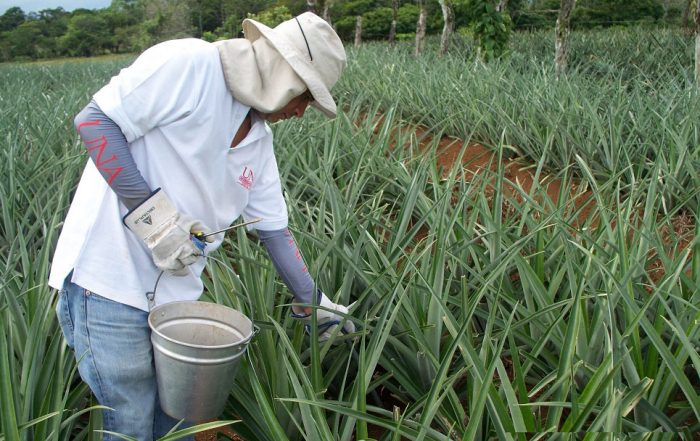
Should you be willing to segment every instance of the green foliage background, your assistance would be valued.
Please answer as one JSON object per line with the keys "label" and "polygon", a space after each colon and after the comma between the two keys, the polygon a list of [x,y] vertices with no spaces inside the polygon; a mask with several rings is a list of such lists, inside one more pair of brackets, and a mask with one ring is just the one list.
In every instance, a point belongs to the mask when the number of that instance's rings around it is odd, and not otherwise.
{"label": "green foliage background", "polygon": [[[18,7],[9,8],[0,17],[0,61],[19,60],[138,52],[160,41],[190,36],[210,41],[240,36],[242,19],[251,16],[273,26],[287,18],[310,9],[304,0],[113,0],[109,7],[97,10],[77,9],[69,12],[60,7],[35,11],[25,11]],[[453,0],[448,2],[455,12],[456,28],[473,33],[484,41],[481,48],[496,55],[506,46],[509,32],[497,30],[503,26],[524,29],[548,27],[554,24],[560,0],[509,0],[505,16],[494,11],[498,0]],[[621,24],[628,25],[643,22],[688,23],[689,0],[578,0],[571,25],[580,28]],[[354,37],[356,16],[363,16],[363,40],[380,40],[388,38],[392,17],[391,0],[318,0],[313,10],[321,16],[325,11],[341,37],[349,41]],[[399,38],[410,39],[414,37],[419,8],[416,1],[402,0],[398,2],[397,33]],[[436,0],[425,0],[428,13],[428,34],[438,34],[443,26],[440,6]]]}

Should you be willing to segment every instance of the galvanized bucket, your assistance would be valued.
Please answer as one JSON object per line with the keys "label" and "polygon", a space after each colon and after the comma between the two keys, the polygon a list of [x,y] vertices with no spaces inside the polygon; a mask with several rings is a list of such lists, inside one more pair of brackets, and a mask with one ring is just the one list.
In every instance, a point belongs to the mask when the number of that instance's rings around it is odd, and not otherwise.
{"label": "galvanized bucket", "polygon": [[223,410],[242,357],[254,333],[253,322],[240,312],[219,304],[195,301],[179,301],[158,306],[152,309],[148,317],[154,354],[159,398],[163,411],[174,418],[196,423],[217,418]]}

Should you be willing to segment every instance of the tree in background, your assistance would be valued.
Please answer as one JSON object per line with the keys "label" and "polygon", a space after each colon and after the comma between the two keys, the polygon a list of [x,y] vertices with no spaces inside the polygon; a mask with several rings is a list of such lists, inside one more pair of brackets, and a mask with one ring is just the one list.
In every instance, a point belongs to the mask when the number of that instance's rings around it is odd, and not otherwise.
{"label": "tree in background", "polygon": [[59,46],[58,38],[66,32],[70,14],[61,8],[47,9],[26,15],[19,7],[9,8],[0,18],[0,26],[3,30],[0,34],[0,60],[48,58],[65,55]]}
{"label": "tree in background", "polygon": [[10,31],[15,29],[26,20],[26,16],[23,10],[19,7],[10,7],[0,18],[0,32]]}
{"label": "tree in background", "polygon": [[471,18],[472,24],[471,28],[478,47],[479,56],[485,61],[502,56],[506,51],[511,33],[511,22],[510,17],[505,11],[506,2],[501,0],[495,5],[492,0],[471,0],[468,4],[473,14]]}
{"label": "tree in background", "polygon": [[226,10],[225,3],[220,0],[193,0],[190,5],[190,9],[192,16],[192,24],[196,27],[196,36],[201,36],[205,32],[211,32],[222,25],[226,19]]}
{"label": "tree in background", "polygon": [[392,0],[391,5],[392,3],[392,18],[390,30],[388,39],[390,44],[393,45],[395,41],[397,22],[398,10],[398,0]]}
{"label": "tree in background", "polygon": [[688,26],[688,20],[690,15],[690,11],[693,4],[694,0],[685,0],[685,5],[683,9],[682,24],[683,28]]}
{"label": "tree in background", "polygon": [[15,44],[15,37],[12,35],[17,28],[25,21],[26,17],[24,11],[18,7],[10,7],[0,18],[0,61],[10,60],[14,58]]}
{"label": "tree in background", "polygon": [[68,30],[68,26],[70,14],[62,8],[57,8],[40,10],[37,17],[41,27],[42,35],[38,46],[36,56],[40,58],[56,57],[64,54],[59,42],[59,37],[65,34]]}
{"label": "tree in background", "polygon": [[[251,14],[256,14],[279,5],[286,6],[291,12],[302,10],[306,7],[306,2],[297,0],[276,1],[272,0],[206,0],[202,3],[205,10],[204,14],[209,17],[215,17],[215,20],[205,20],[201,30],[202,33],[208,32],[212,40],[220,39],[233,38],[240,36],[242,30],[241,25],[242,21]],[[201,37],[203,35],[196,32],[195,36]],[[194,10],[192,14],[197,14]]]}
{"label": "tree in background", "polygon": [[695,74],[696,84],[700,87],[700,1],[696,0],[695,11]]}
{"label": "tree in background", "polygon": [[141,24],[144,20],[145,12],[143,5],[138,0],[113,0],[111,6],[103,11],[103,15],[107,21],[112,37],[112,43],[110,48],[110,52],[115,53],[120,53],[137,52],[148,46],[152,39],[151,35],[147,33],[145,27]]}
{"label": "tree in background", "polygon": [[332,0],[326,0],[324,3],[322,18],[332,25],[332,20],[330,12],[333,2]]}
{"label": "tree in background", "polygon": [[192,36],[194,28],[192,25],[191,0],[143,0],[147,30],[153,37],[153,43],[175,38],[180,38]]}
{"label": "tree in background", "polygon": [[8,33],[6,41],[9,59],[36,59],[41,52],[39,49],[42,41],[42,33],[41,24],[36,21],[25,21],[17,26],[13,31]]}
{"label": "tree in background", "polygon": [[561,0],[558,19],[557,20],[555,30],[555,68],[557,79],[565,72],[567,66],[566,55],[568,44],[569,25],[571,14],[575,6],[576,0]]}
{"label": "tree in background", "polygon": [[418,0],[420,10],[416,28],[415,51],[415,55],[419,55],[423,50],[426,31],[427,14],[427,10],[425,4],[425,0]]}
{"label": "tree in background", "polygon": [[582,27],[615,25],[641,21],[660,21],[663,17],[663,6],[660,0],[579,0],[575,13],[572,17],[572,21]]}
{"label": "tree in background", "polygon": [[307,0],[307,10],[312,12],[318,15],[316,9],[318,1],[316,0]]}
{"label": "tree in background", "polygon": [[[330,24],[330,20],[327,19],[330,18],[330,10],[332,6],[333,0],[306,0],[306,7],[303,11],[291,4],[286,4],[284,5],[296,11],[295,15],[302,12],[309,11],[313,12],[327,20]],[[285,2],[288,3],[294,3],[292,2]]]}
{"label": "tree in background", "polygon": [[[572,27],[579,29],[612,26],[621,26],[634,25],[640,23],[679,23],[686,12],[686,0],[578,0],[570,21]],[[521,28],[547,28],[555,26],[560,4],[560,0],[525,0],[523,7],[511,14],[516,29]],[[664,19],[664,9],[667,4],[668,8]],[[510,3],[522,0],[509,0]]]}
{"label": "tree in background", "polygon": [[109,32],[107,21],[99,14],[89,11],[84,12],[72,15],[68,23],[68,27],[66,33],[59,38],[59,44],[62,48],[63,52],[71,56],[91,56],[103,53],[111,44],[111,35]]}
{"label": "tree in background", "polygon": [[341,38],[347,41],[354,40],[355,36],[355,31],[357,20],[357,16],[361,16],[366,13],[372,11],[383,8],[378,3],[372,0],[350,0],[348,1],[341,1],[335,2],[332,12],[333,16],[338,17],[335,21],[334,27]]}
{"label": "tree in background", "polygon": [[270,27],[274,27],[283,22],[292,18],[293,16],[292,14],[286,6],[276,6],[269,9],[262,11],[257,14],[248,14],[248,18],[250,18],[260,22]]}
{"label": "tree in background", "polygon": [[[70,55],[95,55],[109,53],[138,52],[159,41],[188,36],[203,38],[210,41],[241,36],[241,21],[249,16],[264,17],[271,22],[278,22],[277,16],[293,16],[313,8],[333,24],[342,39],[353,42],[358,15],[362,17],[361,40],[415,41],[416,54],[422,52],[424,35],[442,33],[440,52],[447,52],[453,29],[460,29],[473,36],[479,48],[478,52],[485,61],[505,53],[512,29],[555,27],[561,0],[256,0],[113,0],[110,7],[93,11],[82,9],[69,12],[59,8],[27,13],[18,7],[9,8],[0,18],[0,61],[54,57]],[[577,28],[616,25],[631,25],[641,22],[677,24],[690,20],[695,0],[579,0],[569,19],[572,26]],[[74,26],[82,21],[91,26],[97,23],[105,25],[110,37],[106,38],[101,33],[91,36],[84,35]]]}
{"label": "tree in background", "polygon": [[442,33],[439,53],[442,55],[446,54],[449,48],[450,41],[454,28],[454,13],[451,2],[448,0],[439,0],[441,8],[443,19],[443,28]]}

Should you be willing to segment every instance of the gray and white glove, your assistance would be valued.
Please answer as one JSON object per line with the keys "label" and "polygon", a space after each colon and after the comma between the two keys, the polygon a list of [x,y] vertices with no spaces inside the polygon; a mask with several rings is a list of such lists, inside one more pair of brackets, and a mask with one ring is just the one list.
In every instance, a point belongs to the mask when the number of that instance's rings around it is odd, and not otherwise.
{"label": "gray and white glove", "polygon": [[349,307],[342,305],[333,303],[325,294],[321,293],[317,308],[309,314],[305,314],[302,308],[296,306],[292,306],[292,317],[300,320],[304,322],[306,331],[311,334],[312,318],[312,314],[316,314],[316,323],[318,331],[318,340],[321,342],[328,340],[336,331],[340,325],[340,333],[347,334],[355,332],[355,325],[350,319],[345,317],[349,312]]}
{"label": "gray and white glove", "polygon": [[[193,241],[193,233],[205,231],[202,223],[178,212],[166,194],[159,188],[148,198],[128,213],[123,220],[125,225],[141,239],[151,251],[154,264],[160,269],[177,276],[184,276],[189,274],[188,266],[194,263],[203,253],[204,244]],[[212,241],[214,237],[207,237],[206,241]]]}

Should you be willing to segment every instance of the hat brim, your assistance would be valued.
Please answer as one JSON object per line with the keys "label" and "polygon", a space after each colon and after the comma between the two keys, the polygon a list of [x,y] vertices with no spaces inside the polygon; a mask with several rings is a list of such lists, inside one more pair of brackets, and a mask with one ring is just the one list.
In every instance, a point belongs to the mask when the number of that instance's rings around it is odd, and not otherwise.
{"label": "hat brim", "polygon": [[273,29],[261,23],[251,19],[245,19],[242,24],[243,31],[246,39],[252,42],[262,37],[268,40],[271,45],[282,55],[285,60],[306,85],[309,91],[313,95],[314,101],[310,104],[330,118],[334,118],[337,112],[336,108],[336,104],[330,92],[323,82],[310,62],[293,46],[282,36]]}

